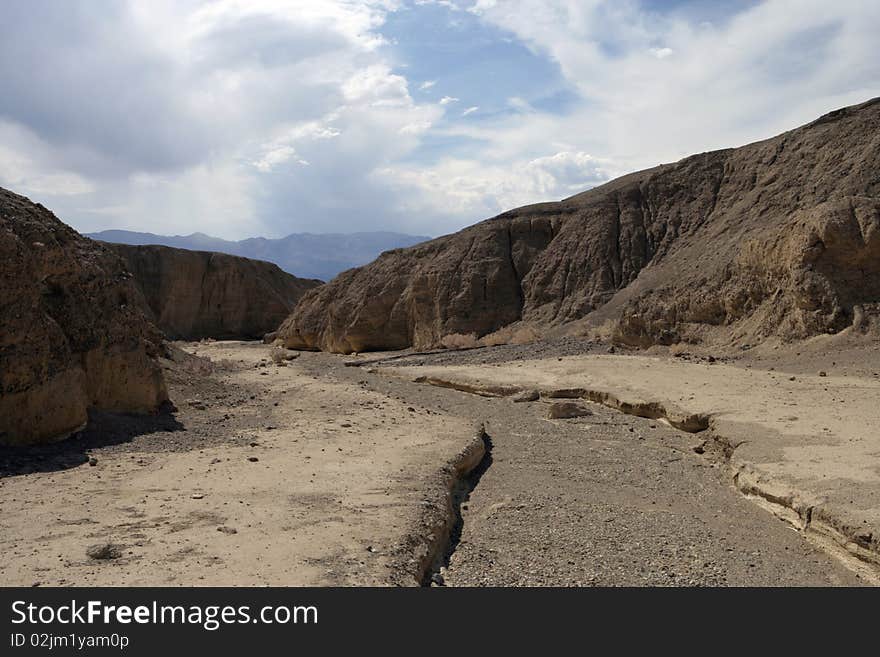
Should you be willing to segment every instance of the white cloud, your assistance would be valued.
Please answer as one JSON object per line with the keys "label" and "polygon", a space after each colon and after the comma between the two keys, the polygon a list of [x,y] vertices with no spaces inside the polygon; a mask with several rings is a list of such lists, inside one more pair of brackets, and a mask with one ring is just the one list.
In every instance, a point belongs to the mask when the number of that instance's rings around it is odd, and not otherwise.
{"label": "white cloud", "polygon": [[50,147],[33,134],[17,125],[0,121],[0,181],[17,193],[28,195],[76,196],[94,191],[94,186],[86,179],[73,172],[60,170],[53,164]]}
{"label": "white cloud", "polygon": [[671,48],[665,47],[660,48],[652,48],[648,50],[655,58],[660,59],[664,59],[672,55],[674,52]]}
{"label": "white cloud", "polygon": [[517,96],[512,97],[508,98],[508,104],[511,108],[516,110],[520,112],[533,112],[534,109],[529,102],[522,98]]}
{"label": "white cloud", "polygon": [[606,181],[618,173],[609,162],[598,159],[584,152],[561,151],[554,154],[508,164],[485,165],[482,161],[447,158],[432,166],[417,169],[390,167],[377,171],[376,176],[395,185],[402,192],[398,196],[398,211],[419,213],[436,211],[436,207],[444,207],[454,215],[476,220],[490,216],[520,205],[563,198]]}
{"label": "white cloud", "polygon": [[487,22],[510,31],[532,49],[553,59],[583,101],[563,116],[551,117],[541,113],[510,118],[492,126],[472,127],[467,136],[488,140],[494,158],[537,151],[550,140],[575,140],[577,148],[609,157],[625,169],[641,168],[710,149],[735,146],[782,132],[832,109],[880,95],[880,59],[876,55],[876,35],[880,29],[880,4],[848,0],[830,3],[819,0],[768,0],[714,24],[702,20],[690,22],[686,14],[646,13],[639,4],[601,2],[597,0],[510,0],[504,3],[483,0],[470,9]]}
{"label": "white cloud", "polygon": [[[492,122],[462,122],[443,127],[442,133],[481,144],[478,154],[467,158],[442,158],[433,165],[416,168],[390,166],[376,173],[399,186],[398,204],[414,214],[444,209],[463,223],[483,218],[514,206],[571,195],[614,176],[706,150],[738,145],[773,135],[810,120],[831,109],[880,95],[880,59],[876,58],[875,35],[880,29],[880,7],[846,0],[833,5],[817,1],[769,0],[715,24],[688,20],[687,14],[646,14],[636,3],[613,3],[594,0],[482,0],[470,9],[484,20],[513,33],[536,53],[552,58],[581,99],[563,114],[543,112],[521,97],[507,99],[512,113],[495,115]],[[473,106],[462,113],[463,117],[478,110]]]}
{"label": "white cloud", "polygon": [[428,234],[450,230],[519,204],[567,196],[616,174],[706,150],[736,145],[779,133],[831,109],[880,95],[880,59],[876,54],[880,4],[852,0],[768,0],[712,22],[683,10],[665,14],[643,3],[590,0],[474,0],[435,3],[472,12],[455,18],[481,21],[558,66],[572,100],[554,112],[530,95],[526,79],[520,96],[493,98],[486,80],[486,99],[453,115],[443,112],[460,100],[431,93],[445,72],[429,69],[411,84],[401,72],[409,70],[382,32],[389,11],[419,11],[417,4],[395,0],[158,0],[148,3],[131,0],[31,1],[4,6],[0,48],[0,185],[32,195],[78,227],[90,230],[115,226],[180,232],[180,226],[228,237],[282,234],[296,230],[353,230],[382,227]]}
{"label": "white cloud", "polygon": [[256,231],[271,235],[311,229],[350,230],[370,228],[357,223],[385,216],[389,191],[369,181],[370,170],[409,153],[443,113],[435,104],[414,102],[406,79],[395,71],[380,29],[388,12],[400,6],[394,0],[220,0],[200,2],[94,0],[59,4],[49,0],[35,0],[7,8],[0,30],[0,121],[28,139],[0,140],[0,184],[30,194],[54,208],[63,219],[85,229],[146,226],[155,227],[160,207],[163,222],[228,237],[246,237]]}

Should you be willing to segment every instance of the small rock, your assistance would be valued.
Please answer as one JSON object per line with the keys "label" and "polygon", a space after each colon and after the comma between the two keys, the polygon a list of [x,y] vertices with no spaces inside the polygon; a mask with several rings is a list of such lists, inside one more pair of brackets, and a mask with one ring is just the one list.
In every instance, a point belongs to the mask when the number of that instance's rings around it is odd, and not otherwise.
{"label": "small rock", "polygon": [[714,356],[710,355],[705,359],[710,363],[712,363],[716,362],[716,358]]}
{"label": "small rock", "polygon": [[112,560],[122,557],[122,546],[112,543],[105,543],[101,544],[95,544],[88,547],[86,553],[89,558],[96,560]]}
{"label": "small rock", "polygon": [[531,402],[536,401],[540,399],[540,393],[536,390],[527,390],[529,391],[524,391],[518,394],[513,397],[513,402]]}
{"label": "small rock", "polygon": [[94,467],[95,466],[96,466],[98,462],[96,458],[95,457],[91,457],[88,462],[90,466]]}
{"label": "small rock", "polygon": [[217,526],[217,531],[228,535],[237,534],[237,530],[234,528],[226,526],[219,526],[218,528]]}
{"label": "small rock", "polygon": [[819,371],[818,375],[821,377],[826,377],[827,375],[826,371],[822,370],[824,371]]}
{"label": "small rock", "polygon": [[548,413],[549,419],[566,419],[592,415],[592,411],[578,403],[572,402],[556,402],[551,404]]}
{"label": "small rock", "polygon": [[200,493],[195,493],[191,495],[191,499],[199,500],[204,498],[204,494]]}
{"label": "small rock", "polygon": [[445,581],[443,577],[440,573],[434,573],[431,579],[432,583],[438,586],[445,586]]}
{"label": "small rock", "polygon": [[249,456],[247,460],[250,462],[257,462],[259,461],[258,457],[253,456]]}

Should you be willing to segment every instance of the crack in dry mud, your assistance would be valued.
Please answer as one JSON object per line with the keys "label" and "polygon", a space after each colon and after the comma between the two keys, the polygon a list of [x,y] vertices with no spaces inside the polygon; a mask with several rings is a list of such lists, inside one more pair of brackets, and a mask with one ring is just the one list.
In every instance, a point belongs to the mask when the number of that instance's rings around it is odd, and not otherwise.
{"label": "crack in dry mud", "polygon": [[463,526],[461,507],[491,464],[492,441],[486,432],[484,424],[480,424],[468,445],[449,461],[443,470],[444,500],[440,508],[434,506],[426,510],[419,535],[411,536],[412,542],[422,546],[417,548],[416,570],[413,574],[415,582],[421,586],[430,586],[434,583],[442,583],[441,569],[445,568],[460,539]]}
{"label": "crack in dry mud", "polygon": [[439,545],[429,569],[423,575],[421,579],[421,586],[444,585],[442,573],[449,566],[451,558],[460,542],[464,525],[464,519],[462,513],[462,505],[466,503],[482,477],[492,464],[492,449],[493,445],[491,437],[486,433],[484,424],[478,429],[477,436],[483,443],[483,455],[479,462],[471,469],[456,476],[450,494],[450,507],[451,513],[448,517],[451,523],[445,545]]}

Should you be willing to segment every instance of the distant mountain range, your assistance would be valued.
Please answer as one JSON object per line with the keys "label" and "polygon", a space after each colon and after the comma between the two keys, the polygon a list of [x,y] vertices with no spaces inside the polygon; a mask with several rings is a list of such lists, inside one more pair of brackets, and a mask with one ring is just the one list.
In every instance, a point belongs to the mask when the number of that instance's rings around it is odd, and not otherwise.
{"label": "distant mountain range", "polygon": [[364,232],[345,234],[325,234],[295,233],[279,239],[270,239],[259,237],[236,241],[230,241],[200,233],[181,236],[168,236],[122,230],[108,230],[85,235],[90,238],[107,242],[135,245],[161,245],[193,250],[221,252],[275,263],[282,269],[301,278],[315,278],[328,281],[344,270],[372,262],[382,251],[411,246],[431,238],[390,232]]}

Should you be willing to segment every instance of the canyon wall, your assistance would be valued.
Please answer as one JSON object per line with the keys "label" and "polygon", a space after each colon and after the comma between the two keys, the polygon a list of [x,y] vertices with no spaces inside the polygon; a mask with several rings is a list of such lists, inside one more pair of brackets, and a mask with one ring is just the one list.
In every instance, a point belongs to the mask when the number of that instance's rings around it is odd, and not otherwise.
{"label": "canyon wall", "polygon": [[78,234],[42,206],[6,190],[0,189],[0,444],[34,444],[62,439],[86,426],[88,408],[143,413],[153,412],[167,397],[166,385],[157,358],[162,351],[161,336],[142,311],[140,294],[120,257],[102,246]]}
{"label": "canyon wall", "polygon": [[455,333],[484,335],[517,321],[550,328],[575,323],[584,328],[602,329],[620,343],[642,346],[711,340],[755,343],[772,336],[789,341],[842,330],[877,331],[880,301],[880,98],[830,113],[805,126],[764,141],[737,148],[694,155],[674,163],[631,174],[562,201],[521,207],[452,234],[409,248],[386,252],[370,265],[345,272],[330,283],[306,294],[278,333],[288,347],[342,352],[436,346],[444,336]]}
{"label": "canyon wall", "polygon": [[145,311],[169,339],[257,339],[276,328],[291,312],[305,292],[319,285],[321,281],[294,277],[271,263],[224,254],[159,246],[135,246],[119,244],[105,244],[125,260],[146,302]]}

